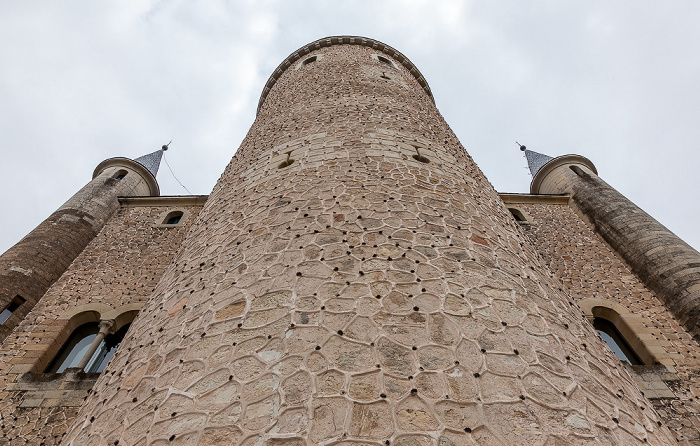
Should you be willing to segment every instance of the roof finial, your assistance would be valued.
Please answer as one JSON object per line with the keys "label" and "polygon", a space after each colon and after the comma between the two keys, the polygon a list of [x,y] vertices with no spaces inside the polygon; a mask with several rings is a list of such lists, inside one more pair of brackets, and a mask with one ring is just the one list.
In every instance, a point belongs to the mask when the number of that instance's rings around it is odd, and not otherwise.
{"label": "roof finial", "polygon": [[167,151],[169,147],[169,146],[172,142],[172,141],[171,139],[168,143],[168,144],[162,146],[161,148],[163,151]]}
{"label": "roof finial", "polygon": [[529,150],[523,145],[522,145],[516,141],[516,144],[520,145],[520,150],[523,151],[528,164],[529,169],[533,177],[539,170],[541,168],[550,161],[554,159],[553,157]]}

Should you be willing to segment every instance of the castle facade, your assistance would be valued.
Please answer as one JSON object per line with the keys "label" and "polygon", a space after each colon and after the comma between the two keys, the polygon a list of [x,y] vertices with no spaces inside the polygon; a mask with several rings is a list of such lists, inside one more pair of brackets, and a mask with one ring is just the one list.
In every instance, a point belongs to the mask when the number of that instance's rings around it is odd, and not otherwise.
{"label": "castle facade", "polygon": [[579,154],[553,158],[524,149],[533,178],[530,194],[496,193],[439,113],[426,80],[407,57],[387,45],[369,38],[342,36],[317,40],[292,53],[274,72],[263,90],[254,124],[209,196],[160,196],[156,180],[161,150],[137,159],[113,158],[98,165],[88,185],[0,258],[0,423],[0,444],[15,445],[400,445],[700,445],[700,325],[700,254],[600,179],[593,163]]}

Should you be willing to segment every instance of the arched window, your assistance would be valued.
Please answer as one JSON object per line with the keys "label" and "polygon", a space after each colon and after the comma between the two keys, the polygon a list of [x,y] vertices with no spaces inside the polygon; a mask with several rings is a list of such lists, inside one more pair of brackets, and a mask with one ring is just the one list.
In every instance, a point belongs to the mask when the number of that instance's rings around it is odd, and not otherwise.
{"label": "arched window", "polygon": [[99,373],[103,371],[106,365],[113,355],[123,339],[131,323],[124,324],[116,333],[110,333],[114,327],[114,321],[106,321],[85,323],[74,330],[66,343],[46,369],[45,373],[62,373],[69,368],[78,368],[90,373]]}
{"label": "arched window", "polygon": [[632,349],[621,334],[617,329],[614,324],[607,320],[596,316],[593,321],[593,326],[608,346],[621,361],[629,363],[631,365],[642,365],[643,363],[637,355]]}
{"label": "arched window", "polygon": [[80,362],[83,358],[99,332],[99,324],[96,322],[91,322],[82,325],[75,329],[56,357],[55,357],[46,370],[46,373],[63,373],[65,369],[77,367]]}
{"label": "arched window", "polygon": [[519,222],[523,222],[527,220],[526,219],[520,210],[513,208],[508,208],[514,219]]}
{"label": "arched window", "polygon": [[123,170],[120,170],[115,174],[113,178],[117,180],[121,180],[122,179],[126,176],[128,172],[127,171],[122,169]]}
{"label": "arched window", "polygon": [[179,223],[183,215],[183,211],[176,211],[169,213],[165,218],[163,224],[170,225],[175,225]]}
{"label": "arched window", "polygon": [[92,373],[101,373],[115,352],[122,341],[130,325],[131,324],[126,324],[115,333],[108,335],[103,339],[95,352],[90,359],[85,369],[85,372]]}

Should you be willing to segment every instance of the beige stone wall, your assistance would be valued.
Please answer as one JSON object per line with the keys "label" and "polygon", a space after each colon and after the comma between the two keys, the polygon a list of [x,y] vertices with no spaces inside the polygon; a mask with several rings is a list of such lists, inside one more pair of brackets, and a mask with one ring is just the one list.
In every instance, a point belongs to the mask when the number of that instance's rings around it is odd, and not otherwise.
{"label": "beige stone wall", "polygon": [[[71,332],[70,316],[88,310],[95,314],[110,317],[143,303],[153,290],[165,268],[171,261],[185,234],[202,206],[191,204],[197,200],[190,199],[187,206],[179,207],[178,202],[163,198],[154,198],[144,203],[144,199],[132,199],[122,207],[49,290],[0,347],[0,444],[22,445],[57,444],[95,381],[97,374],[41,374]],[[158,228],[162,212],[174,207],[186,209],[190,217],[176,228]]]}
{"label": "beige stone wall", "polygon": [[666,423],[674,432],[681,444],[700,444],[700,380],[700,347],[653,293],[646,288],[617,254],[566,204],[512,204],[512,199],[509,205],[524,210],[531,218],[531,222],[521,225],[547,265],[563,282],[567,291],[578,301],[600,299],[620,305],[640,323],[628,336],[628,341],[637,349],[651,346],[655,361],[661,362],[665,367],[630,367],[641,389],[652,401]]}
{"label": "beige stone wall", "polygon": [[[178,254],[132,326],[132,333],[96,384],[65,440],[70,445],[315,445],[624,444],[676,444],[651,405],[641,394],[630,376],[598,338],[507,212],[497,194],[464,150],[414,76],[388,50],[382,53],[398,67],[392,68],[372,57],[379,49],[353,45],[324,47],[310,45],[311,53],[324,56],[296,70],[291,62],[271,89],[249,134],[219,181]],[[412,155],[429,157],[427,165]]]}

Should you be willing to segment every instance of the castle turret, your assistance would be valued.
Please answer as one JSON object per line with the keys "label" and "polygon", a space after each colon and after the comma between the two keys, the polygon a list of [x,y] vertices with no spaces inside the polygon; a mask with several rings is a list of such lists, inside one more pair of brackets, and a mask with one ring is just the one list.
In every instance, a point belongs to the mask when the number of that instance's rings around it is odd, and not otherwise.
{"label": "castle turret", "polygon": [[159,196],[159,188],[155,178],[162,155],[162,149],[134,160],[123,158],[112,158],[99,163],[93,174],[93,179],[50,216],[16,244],[0,256],[0,309],[4,310],[0,315],[0,341],[4,340],[77,256],[102,228],[106,222],[119,207],[118,196]]}
{"label": "castle turret", "polygon": [[573,204],[610,246],[624,258],[634,272],[650,289],[654,290],[667,307],[696,340],[700,340],[700,253],[694,249],[600,178],[592,162],[580,155],[566,155],[555,158],[525,150],[533,177],[531,188],[531,194],[570,194]]}
{"label": "castle turret", "polygon": [[321,39],[295,51],[274,71],[263,92],[256,121],[214,189],[174,259],[85,402],[62,444],[177,445],[298,445],[639,444],[670,445],[676,443],[614,354],[609,351],[557,280],[553,278],[497,194],[444,121],[419,70],[401,52],[373,39],[344,36]]}

